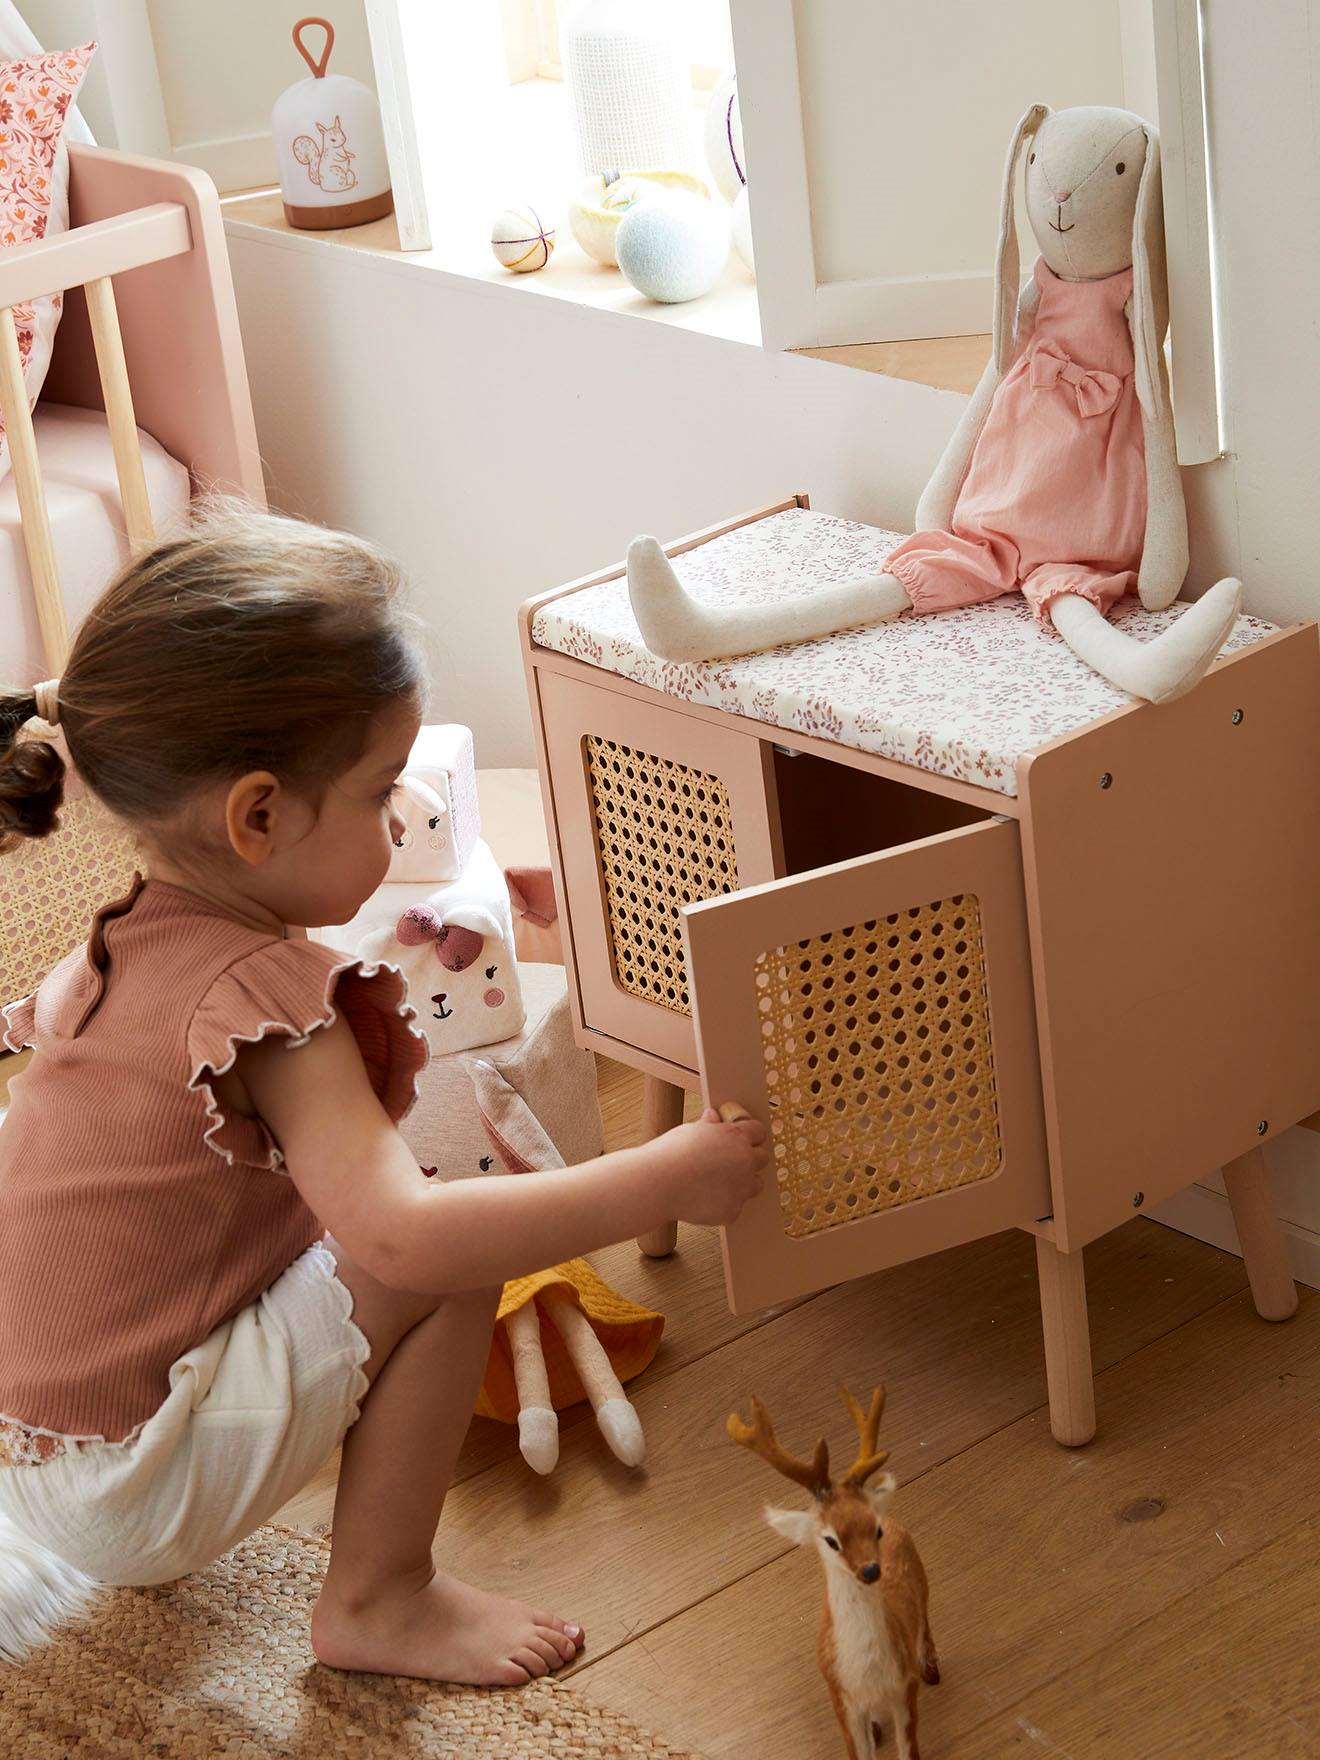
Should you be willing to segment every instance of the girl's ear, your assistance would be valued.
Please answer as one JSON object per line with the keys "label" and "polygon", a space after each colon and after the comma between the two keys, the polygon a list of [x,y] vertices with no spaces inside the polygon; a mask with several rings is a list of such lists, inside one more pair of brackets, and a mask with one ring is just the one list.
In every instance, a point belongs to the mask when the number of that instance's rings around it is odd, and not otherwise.
{"label": "girl's ear", "polygon": [[1015,215],[1015,200],[1018,164],[1025,144],[1034,137],[1043,122],[1051,113],[1049,106],[1035,103],[1022,116],[1012,138],[1005,167],[997,249],[993,323],[994,357],[997,372],[1002,375],[1011,363],[1019,292],[1020,268]]}
{"label": "girl's ear", "polygon": [[795,1545],[806,1545],[813,1541],[816,1530],[816,1519],[811,1511],[766,1508],[765,1518],[770,1526],[783,1537]]}
{"label": "girl's ear", "polygon": [[1153,419],[1161,413],[1163,404],[1162,342],[1168,319],[1158,131],[1146,124],[1146,149],[1133,220],[1132,255],[1133,283],[1131,318],[1135,360],[1135,384],[1141,408]]}
{"label": "girl's ear", "polygon": [[282,793],[280,782],[271,772],[251,772],[235,781],[228,790],[224,805],[225,827],[228,841],[235,854],[248,865],[259,866],[265,863],[274,851],[276,816]]}
{"label": "girl's ear", "polygon": [[872,1507],[878,1514],[882,1512],[897,1488],[897,1480],[892,1473],[886,1472],[875,1477],[867,1486],[867,1495]]}

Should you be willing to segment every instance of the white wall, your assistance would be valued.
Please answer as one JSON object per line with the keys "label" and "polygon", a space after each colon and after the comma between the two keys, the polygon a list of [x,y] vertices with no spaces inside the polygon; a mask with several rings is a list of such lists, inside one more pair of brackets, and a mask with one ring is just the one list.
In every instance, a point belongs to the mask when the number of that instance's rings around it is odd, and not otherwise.
{"label": "white wall", "polygon": [[[1055,106],[1124,103],[1118,0],[997,0],[990,5],[959,0],[924,0],[919,6],[858,5],[856,0],[794,0],[818,277],[829,282],[866,279],[890,272],[940,274],[969,270],[989,272],[993,265],[1005,144],[1018,117],[1042,97]],[[924,74],[934,61],[941,68],[937,81]]]}
{"label": "white wall", "polygon": [[[223,190],[276,182],[275,160],[269,137],[270,111],[279,92],[309,74],[291,39],[291,28],[309,9],[293,0],[146,0],[174,156],[207,169]],[[329,70],[375,85],[362,0],[337,0],[324,11],[334,24],[337,39]],[[322,31],[310,28],[305,37],[313,53],[319,53]]]}
{"label": "white wall", "polygon": [[[1278,0],[1266,10],[1242,5],[1236,0],[1202,0],[1207,69],[1207,129],[1217,227],[1223,385],[1230,455],[1186,473],[1193,545],[1193,578],[1203,584],[1227,572],[1242,576],[1251,609],[1282,622],[1320,615],[1320,198],[1320,0]],[[1282,1214],[1291,1226],[1296,1262],[1309,1282],[1320,1284],[1320,1137],[1295,1129],[1266,1148]],[[1166,1205],[1164,1213],[1203,1236],[1228,1240],[1225,1199],[1197,1188]],[[1250,935],[1253,913],[1271,909],[1269,898],[1241,901],[1239,919],[1224,926],[1228,935]]]}
{"label": "white wall", "polygon": [[782,355],[416,266],[268,233],[230,240],[259,433],[277,502],[376,538],[403,560],[436,638],[437,713],[472,725],[483,764],[529,764],[533,752],[514,619],[525,598],[617,560],[638,529],[672,537],[804,489],[817,505],[880,523],[910,521],[917,493],[962,403],[958,397],[805,358]]}

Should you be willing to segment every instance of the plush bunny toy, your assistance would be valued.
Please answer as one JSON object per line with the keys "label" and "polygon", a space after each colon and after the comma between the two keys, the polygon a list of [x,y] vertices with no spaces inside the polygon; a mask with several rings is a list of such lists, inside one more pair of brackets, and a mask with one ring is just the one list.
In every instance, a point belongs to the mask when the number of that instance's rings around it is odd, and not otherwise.
{"label": "plush bunny toy", "polygon": [[[1187,567],[1186,521],[1162,349],[1167,323],[1157,133],[1136,115],[1115,108],[1033,105],[1016,128],[1004,175],[991,360],[917,507],[918,531],[889,554],[884,573],[771,606],[705,607],[688,597],[654,538],[638,538],[629,549],[628,578],[634,612],[647,645],[666,660],[695,661],[752,651],[899,616],[972,606],[1018,589],[1087,664],[1123,691],[1157,702],[1189,691],[1213,661],[1239,612],[1242,585],[1221,580],[1156,639],[1143,643],[1108,624],[1105,612],[1134,586],[1147,610],[1165,609],[1177,598]],[[1021,293],[1014,213],[1015,170],[1025,148],[1025,202],[1041,256]]]}

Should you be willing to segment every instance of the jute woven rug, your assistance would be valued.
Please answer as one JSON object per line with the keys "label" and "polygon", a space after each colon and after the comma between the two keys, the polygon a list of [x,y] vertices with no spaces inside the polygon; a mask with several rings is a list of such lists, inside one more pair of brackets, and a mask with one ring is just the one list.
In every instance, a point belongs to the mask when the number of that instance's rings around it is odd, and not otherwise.
{"label": "jute woven rug", "polygon": [[273,1760],[375,1760],[375,1756],[446,1760],[698,1760],[547,1678],[515,1691],[437,1687],[405,1678],[343,1673],[319,1667],[308,1644],[308,1621],[328,1556],[328,1541],[270,1525],[207,1571],[165,1588],[110,1591],[87,1622],[67,1630],[22,1668],[0,1670],[0,1755],[35,1760]]}

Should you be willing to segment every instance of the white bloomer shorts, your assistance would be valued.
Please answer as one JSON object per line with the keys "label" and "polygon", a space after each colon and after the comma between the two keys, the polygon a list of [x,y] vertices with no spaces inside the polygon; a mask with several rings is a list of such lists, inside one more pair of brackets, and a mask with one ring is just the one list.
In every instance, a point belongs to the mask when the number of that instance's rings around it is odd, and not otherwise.
{"label": "white bloomer shorts", "polygon": [[136,1435],[122,1442],[78,1442],[46,1463],[0,1469],[0,1510],[32,1538],[103,1585],[144,1585],[174,1581],[213,1562],[269,1518],[310,1480],[355,1420],[366,1388],[367,1339],[351,1318],[352,1296],[337,1276],[332,1252],[320,1242],[310,1247],[260,1297],[171,1365],[169,1395]]}

